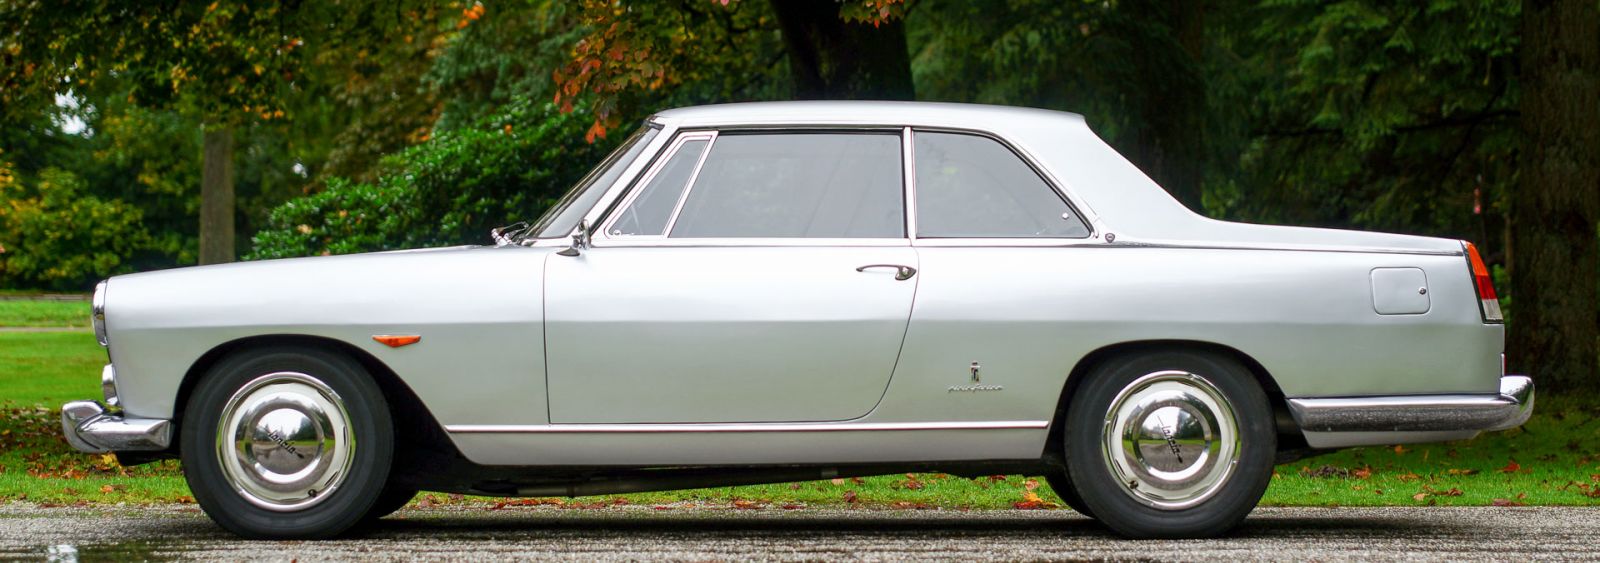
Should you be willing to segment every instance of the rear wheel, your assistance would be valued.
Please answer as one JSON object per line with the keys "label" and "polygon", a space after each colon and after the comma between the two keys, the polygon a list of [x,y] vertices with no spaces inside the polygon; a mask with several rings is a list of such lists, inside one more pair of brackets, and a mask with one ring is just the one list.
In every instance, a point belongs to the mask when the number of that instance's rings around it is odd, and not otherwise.
{"label": "rear wheel", "polygon": [[1092,518],[1094,517],[1083,500],[1067,477],[1065,470],[1059,472],[1046,475],[1046,481],[1059,498],[1071,509],[1085,516]]}
{"label": "rear wheel", "polygon": [[394,440],[391,417],[381,391],[359,364],[339,353],[317,348],[272,347],[242,352],[224,359],[205,375],[186,404],[181,440],[185,477],[199,505],[219,525],[244,537],[267,539],[311,539],[335,536],[357,524],[377,505],[389,474]]}
{"label": "rear wheel", "polygon": [[1275,427],[1268,399],[1249,371],[1228,357],[1210,353],[1174,350],[1115,358],[1094,368],[1069,405],[1065,447],[1070,481],[1089,511],[1118,534],[1142,538],[1212,537],[1232,529],[1255,507],[1269,482],[1276,448]]}

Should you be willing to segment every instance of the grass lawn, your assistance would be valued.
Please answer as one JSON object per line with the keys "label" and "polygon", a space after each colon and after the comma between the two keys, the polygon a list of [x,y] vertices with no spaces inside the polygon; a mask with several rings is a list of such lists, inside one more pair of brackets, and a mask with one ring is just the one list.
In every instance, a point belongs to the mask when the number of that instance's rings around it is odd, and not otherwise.
{"label": "grass lawn", "polygon": [[[1353,449],[1279,466],[1262,504],[1287,506],[1458,505],[1600,505],[1600,405],[1542,399],[1533,418],[1524,428],[1448,444]],[[175,461],[122,469],[110,457],[73,453],[60,436],[57,409],[64,400],[99,397],[96,377],[105,357],[89,333],[0,333],[0,501],[23,500],[48,504],[119,502],[192,502]],[[686,504],[769,509],[853,505],[882,508],[1056,508],[1059,503],[1043,479],[1020,476],[993,476],[974,480],[937,474],[904,474],[878,477],[569,499],[496,499],[425,493],[418,502],[433,504],[559,504],[584,508],[627,503],[671,507]]]}
{"label": "grass lawn", "polygon": [[33,300],[0,300],[0,327],[90,327],[90,301],[86,299],[75,301]]}

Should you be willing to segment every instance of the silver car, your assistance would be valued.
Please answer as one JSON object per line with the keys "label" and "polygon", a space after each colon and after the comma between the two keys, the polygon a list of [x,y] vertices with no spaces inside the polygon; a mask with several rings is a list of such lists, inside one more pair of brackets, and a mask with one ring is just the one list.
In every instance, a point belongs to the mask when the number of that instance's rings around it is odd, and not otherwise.
{"label": "silver car", "polygon": [[102,373],[105,402],[72,402],[63,407],[64,434],[81,451],[115,452],[125,464],[178,456],[197,502],[222,527],[250,538],[327,538],[392,512],[420,490],[511,496],[587,495],[924,471],[1045,475],[1070,507],[1132,537],[1200,537],[1225,533],[1253,510],[1275,465],[1306,454],[1351,446],[1454,440],[1521,425],[1534,403],[1531,380],[1503,374],[1503,323],[1487,272],[1472,245],[1460,240],[1214,221],[1190,212],[1095,135],[1078,115],[1033,109],[928,103],[789,102],[670,109],[654,116],[534,225],[494,233],[498,244],[196,267],[113,277],[95,291],[94,327],[111,360]]}

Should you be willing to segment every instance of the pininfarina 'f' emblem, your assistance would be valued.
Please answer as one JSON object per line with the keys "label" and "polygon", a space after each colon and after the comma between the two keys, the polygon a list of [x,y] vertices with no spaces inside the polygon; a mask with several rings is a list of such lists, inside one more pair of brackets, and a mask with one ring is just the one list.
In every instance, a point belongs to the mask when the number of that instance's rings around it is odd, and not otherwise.
{"label": "pininfarina 'f' emblem", "polygon": [[997,385],[986,385],[981,383],[981,365],[976,361],[972,361],[969,367],[971,382],[969,385],[953,385],[948,388],[946,392],[970,392],[999,391],[1003,390],[1003,386]]}

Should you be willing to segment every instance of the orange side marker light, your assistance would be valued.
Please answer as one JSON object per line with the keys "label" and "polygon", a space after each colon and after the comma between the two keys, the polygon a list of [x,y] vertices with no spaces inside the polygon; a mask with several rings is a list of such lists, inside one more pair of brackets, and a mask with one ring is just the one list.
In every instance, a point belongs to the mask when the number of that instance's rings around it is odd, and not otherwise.
{"label": "orange side marker light", "polygon": [[372,339],[387,346],[396,348],[416,343],[420,341],[420,335],[374,335]]}

